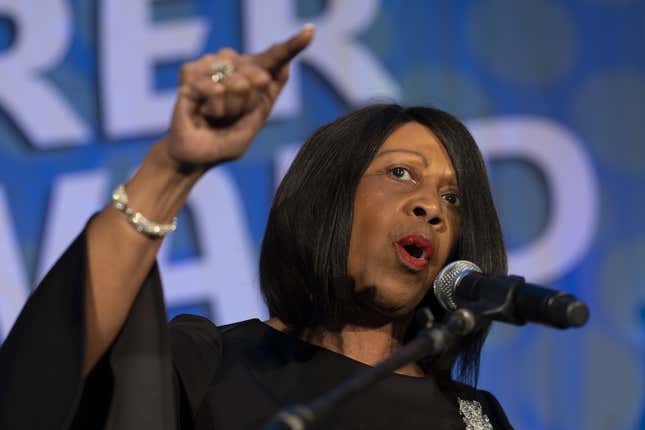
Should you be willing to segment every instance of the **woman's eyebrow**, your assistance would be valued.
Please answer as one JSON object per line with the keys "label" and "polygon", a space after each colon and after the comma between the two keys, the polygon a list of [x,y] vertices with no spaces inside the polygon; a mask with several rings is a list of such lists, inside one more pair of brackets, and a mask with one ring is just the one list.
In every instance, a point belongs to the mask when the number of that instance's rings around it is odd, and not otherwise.
{"label": "woman's eyebrow", "polygon": [[428,167],[429,163],[426,157],[421,153],[413,150],[399,149],[392,149],[388,150],[384,150],[378,153],[375,157],[376,158],[388,153],[401,152],[415,155],[422,159],[423,163],[424,163],[425,167]]}

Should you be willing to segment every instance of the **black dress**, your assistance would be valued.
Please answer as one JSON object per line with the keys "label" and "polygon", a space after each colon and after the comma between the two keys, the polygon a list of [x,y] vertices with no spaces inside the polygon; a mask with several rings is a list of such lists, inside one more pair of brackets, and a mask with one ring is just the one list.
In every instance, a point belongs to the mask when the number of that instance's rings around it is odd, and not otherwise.
{"label": "black dress", "polygon": [[[74,242],[32,295],[0,350],[0,429],[127,429],[176,429],[215,430],[260,429],[278,410],[287,405],[305,402],[325,392],[367,366],[361,363],[276,330],[256,319],[217,328],[208,319],[182,314],[167,324],[159,275],[156,266],[151,270],[117,339],[86,379],[82,377],[84,322],[83,310],[86,263],[86,244],[83,232]],[[495,429],[511,429],[500,406],[490,393],[456,383],[448,390],[440,390],[431,375],[421,378],[394,374],[336,410],[322,428],[343,429],[464,429],[465,425],[459,413],[457,398],[479,401]]]}

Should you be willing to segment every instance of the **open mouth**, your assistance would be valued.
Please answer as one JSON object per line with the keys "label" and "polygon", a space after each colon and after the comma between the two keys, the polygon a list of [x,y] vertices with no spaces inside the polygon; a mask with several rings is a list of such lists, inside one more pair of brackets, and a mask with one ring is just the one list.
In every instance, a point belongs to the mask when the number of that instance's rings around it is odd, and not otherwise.
{"label": "open mouth", "polygon": [[410,235],[402,238],[395,242],[395,247],[404,264],[416,271],[423,269],[428,263],[432,255],[433,251],[432,243],[424,237],[419,235]]}
{"label": "open mouth", "polygon": [[411,244],[407,245],[403,245],[403,249],[414,258],[423,258],[425,251],[424,249],[414,244]]}

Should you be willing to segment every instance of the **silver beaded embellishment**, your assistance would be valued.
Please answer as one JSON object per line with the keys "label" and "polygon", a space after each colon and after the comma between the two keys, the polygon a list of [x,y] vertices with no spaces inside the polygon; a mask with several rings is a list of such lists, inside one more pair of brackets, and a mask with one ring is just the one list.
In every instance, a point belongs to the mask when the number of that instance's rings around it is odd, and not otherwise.
{"label": "silver beaded embellishment", "polygon": [[151,237],[161,238],[170,233],[176,230],[177,222],[177,218],[173,218],[172,223],[168,224],[159,224],[149,220],[139,212],[135,211],[128,207],[128,198],[123,184],[121,184],[112,192],[112,198],[115,208],[120,211],[123,212],[130,224],[139,232]]}
{"label": "silver beaded embellishment", "polygon": [[465,400],[458,398],[460,414],[466,426],[466,430],[494,430],[487,416],[483,412],[481,404],[479,402],[472,400]]}

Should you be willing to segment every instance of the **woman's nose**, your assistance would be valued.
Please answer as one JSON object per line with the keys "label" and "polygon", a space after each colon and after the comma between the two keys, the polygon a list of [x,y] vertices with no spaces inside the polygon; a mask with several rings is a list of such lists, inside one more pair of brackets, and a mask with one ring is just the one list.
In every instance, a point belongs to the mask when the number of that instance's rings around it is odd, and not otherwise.
{"label": "woman's nose", "polygon": [[436,204],[428,202],[416,202],[413,208],[412,213],[416,216],[423,219],[430,224],[434,226],[438,226],[442,224],[443,220],[439,209]]}

